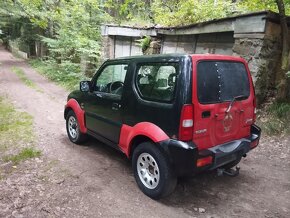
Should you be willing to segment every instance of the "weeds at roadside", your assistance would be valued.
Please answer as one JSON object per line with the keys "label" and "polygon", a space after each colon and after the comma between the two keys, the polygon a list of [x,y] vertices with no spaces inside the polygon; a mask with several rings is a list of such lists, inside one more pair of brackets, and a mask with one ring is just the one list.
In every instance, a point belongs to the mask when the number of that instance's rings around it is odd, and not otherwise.
{"label": "weeds at roadside", "polygon": [[268,135],[274,135],[285,134],[290,133],[290,124],[289,126],[290,120],[290,103],[286,102],[274,102],[274,103],[268,106],[266,106],[263,110],[265,111],[262,113],[258,114],[258,117],[257,124],[261,126],[263,131]]}
{"label": "weeds at roadside", "polygon": [[12,161],[15,165],[27,159],[37,157],[41,155],[41,152],[36,150],[33,146],[34,142],[33,125],[33,119],[30,115],[25,112],[21,112],[14,109],[14,108],[7,100],[0,96],[0,121],[1,119],[0,128],[0,164],[2,160],[5,162]]}
{"label": "weeds at roadside", "polygon": [[16,67],[12,67],[12,71],[17,75],[22,82],[24,82],[25,85],[36,90],[37,91],[43,93],[43,91],[38,87],[37,86],[35,83],[28,78],[27,77],[22,69]]}
{"label": "weeds at roadside", "polygon": [[21,144],[32,144],[34,140],[33,129],[33,118],[29,114],[15,110],[13,106],[6,100],[0,96],[0,121],[1,119],[0,128],[0,155],[4,153],[8,149],[12,147],[17,147]]}
{"label": "weeds at roadside", "polygon": [[31,158],[35,158],[40,156],[41,154],[41,152],[32,147],[27,147],[29,148],[23,148],[18,154],[14,155],[5,156],[3,157],[3,161],[6,162],[12,161],[14,165],[16,165],[20,163],[22,161],[24,161]]}

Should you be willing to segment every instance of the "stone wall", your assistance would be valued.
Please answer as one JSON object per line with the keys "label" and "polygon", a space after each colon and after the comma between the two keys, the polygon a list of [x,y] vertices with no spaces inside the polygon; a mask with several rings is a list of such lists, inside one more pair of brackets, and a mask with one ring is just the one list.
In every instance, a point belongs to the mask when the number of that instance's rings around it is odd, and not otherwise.
{"label": "stone wall", "polygon": [[113,58],[114,56],[114,37],[106,35],[107,36],[102,36],[101,49],[101,58],[100,63],[101,63],[107,59]]}
{"label": "stone wall", "polygon": [[28,59],[29,56],[28,53],[24,52],[20,50],[18,44],[15,42],[11,40],[9,40],[8,43],[8,49],[14,54],[24,59]]}
{"label": "stone wall", "polygon": [[249,66],[255,86],[257,100],[259,105],[272,91],[272,94],[275,89],[276,83],[276,76],[277,68],[279,63],[281,52],[281,48],[280,41],[266,38],[239,38],[235,40],[233,48],[234,55],[238,55],[244,58],[248,61]]}

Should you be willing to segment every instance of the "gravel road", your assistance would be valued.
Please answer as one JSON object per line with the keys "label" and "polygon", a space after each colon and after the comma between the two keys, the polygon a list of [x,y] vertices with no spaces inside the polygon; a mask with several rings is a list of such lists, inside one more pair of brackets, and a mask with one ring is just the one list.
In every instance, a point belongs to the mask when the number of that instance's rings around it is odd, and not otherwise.
{"label": "gravel road", "polygon": [[[167,198],[160,201],[154,201],[144,195],[138,188],[134,180],[130,163],[123,155],[97,141],[92,139],[83,146],[73,145],[66,136],[63,114],[64,106],[68,92],[40,75],[23,60],[14,57],[1,47],[0,52],[0,95],[5,96],[19,109],[27,112],[34,117],[34,126],[36,138],[36,145],[43,153],[42,157],[26,161],[20,164],[17,169],[0,181],[0,217],[122,217],[254,217],[290,217],[290,136],[278,137],[269,137],[263,136],[259,147],[250,153],[240,164],[240,176],[232,178],[223,176],[219,177],[214,173],[201,174],[191,179],[186,179],[179,181],[175,192]],[[21,68],[29,79],[37,85],[37,90],[26,86],[11,69],[13,67]]]}

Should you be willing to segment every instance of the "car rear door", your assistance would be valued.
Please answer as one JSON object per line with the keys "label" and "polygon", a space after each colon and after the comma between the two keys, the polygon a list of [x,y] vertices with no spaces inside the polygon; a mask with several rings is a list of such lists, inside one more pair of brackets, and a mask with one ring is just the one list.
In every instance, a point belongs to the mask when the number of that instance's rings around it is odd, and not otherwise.
{"label": "car rear door", "polygon": [[193,84],[196,84],[193,86],[194,120],[194,128],[193,139],[200,149],[204,149],[245,137],[249,136],[250,132],[250,126],[253,122],[253,99],[254,97],[250,75],[244,63],[240,61],[220,58],[219,60],[213,60],[209,59],[203,60],[194,60],[193,69]]}

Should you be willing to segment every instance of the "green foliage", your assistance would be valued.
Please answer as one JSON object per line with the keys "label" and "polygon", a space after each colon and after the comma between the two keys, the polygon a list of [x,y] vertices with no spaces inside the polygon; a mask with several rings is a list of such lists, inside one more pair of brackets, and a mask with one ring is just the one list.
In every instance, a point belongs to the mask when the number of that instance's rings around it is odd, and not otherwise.
{"label": "green foliage", "polygon": [[276,102],[270,106],[269,111],[270,112],[274,114],[274,115],[280,119],[284,119],[285,120],[290,121],[290,103],[284,102]]}
{"label": "green foliage", "polygon": [[79,82],[82,80],[90,80],[86,76],[80,73],[80,68],[79,64],[75,64],[69,61],[64,61],[60,64],[57,63],[54,59],[50,59],[45,61],[43,61],[39,59],[29,60],[30,65],[36,69],[39,72],[51,80],[61,85],[70,91],[75,89],[79,87]]}
{"label": "green foliage", "polygon": [[167,26],[187,25],[189,24],[221,18],[232,15],[233,8],[232,1],[220,0],[210,0],[206,1],[192,0],[167,1],[163,0],[155,0],[152,6],[152,9],[155,16],[155,21],[159,24]]}
{"label": "green foliage", "polygon": [[101,4],[99,0],[69,0],[71,1],[61,0],[8,0],[4,2],[0,2],[0,16],[4,17],[4,22],[0,23],[0,29],[3,30],[3,38],[6,43],[11,39],[16,40],[18,46],[21,50],[35,56],[35,42],[42,41],[48,48],[48,59],[54,59],[61,69],[65,65],[78,65],[79,69],[82,63],[86,63],[87,68],[82,69],[89,75],[95,67],[99,64],[100,48],[100,25],[105,16],[101,8]]}
{"label": "green foliage", "polygon": [[81,58],[87,58],[96,65],[99,54],[100,47],[98,41],[100,41],[100,31],[101,13],[98,4],[94,3],[97,1],[88,0],[82,1],[73,0],[61,5],[58,9],[53,16],[57,25],[54,25],[56,32],[54,37],[42,37],[43,41],[47,43],[50,51],[50,56],[56,59],[59,63],[62,61],[70,61],[73,63],[80,63]]}
{"label": "green foliage", "polygon": [[[270,10],[278,12],[275,0],[240,0],[236,1],[228,0],[147,0],[143,1],[133,0],[106,0],[104,6],[108,13],[112,16],[112,20],[118,23],[134,24],[134,21],[138,21],[138,23],[150,24],[158,24],[164,26],[174,26],[185,25],[200,22],[216,19],[243,13],[265,10]],[[290,15],[290,0],[284,0],[286,14]]]}
{"label": "green foliage", "polygon": [[143,54],[150,46],[151,38],[150,36],[146,36],[141,39],[136,40],[137,44],[137,45],[141,47]]}
{"label": "green foliage", "polygon": [[261,114],[263,115],[258,119],[258,125],[260,125],[265,133],[269,135],[275,135],[282,134],[286,133],[286,134],[290,132],[290,125],[289,127],[290,119],[290,103],[286,102],[275,102],[267,108],[265,114]]}
{"label": "green foliage", "polygon": [[29,148],[23,148],[18,154],[14,155],[4,156],[3,158],[4,162],[7,162],[12,161],[14,165],[18,164],[22,161],[24,161],[28,159],[35,158],[41,156],[41,152],[32,147],[27,147]]}
{"label": "green foliage", "polygon": [[106,0],[104,3],[104,7],[110,16],[112,21],[119,24],[123,21],[128,22],[128,20],[131,24],[135,24],[134,23],[138,26],[141,24],[152,24],[153,19],[152,17],[151,4],[152,0],[146,0],[142,1],[138,0]]}
{"label": "green foliage", "polygon": [[[239,9],[243,12],[252,12],[264,10],[270,10],[278,13],[278,9],[275,0],[242,0],[244,1],[239,1],[237,5]],[[290,15],[290,0],[284,0],[284,3],[287,16],[288,15]]]}

